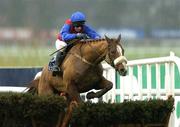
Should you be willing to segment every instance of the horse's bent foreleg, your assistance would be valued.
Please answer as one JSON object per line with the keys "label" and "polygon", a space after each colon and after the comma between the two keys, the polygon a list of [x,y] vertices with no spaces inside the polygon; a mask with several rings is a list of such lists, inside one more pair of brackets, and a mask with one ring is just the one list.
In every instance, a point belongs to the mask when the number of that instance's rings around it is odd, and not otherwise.
{"label": "horse's bent foreleg", "polygon": [[100,83],[96,85],[98,86],[95,86],[96,91],[97,90],[102,89],[100,91],[96,92],[91,92],[87,93],[87,97],[86,95],[87,99],[98,98],[99,98],[111,89],[112,89],[113,85],[114,84],[103,77],[102,78],[101,82],[98,82]]}

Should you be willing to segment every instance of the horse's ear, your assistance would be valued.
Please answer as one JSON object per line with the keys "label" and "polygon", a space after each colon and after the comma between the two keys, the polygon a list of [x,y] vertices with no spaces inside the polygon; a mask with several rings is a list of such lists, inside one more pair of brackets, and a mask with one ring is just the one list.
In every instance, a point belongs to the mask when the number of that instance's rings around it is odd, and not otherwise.
{"label": "horse's ear", "polygon": [[110,38],[108,38],[105,34],[105,40],[106,38],[107,42],[110,42]]}
{"label": "horse's ear", "polygon": [[121,38],[121,34],[120,34],[117,39],[118,42],[120,42]]}

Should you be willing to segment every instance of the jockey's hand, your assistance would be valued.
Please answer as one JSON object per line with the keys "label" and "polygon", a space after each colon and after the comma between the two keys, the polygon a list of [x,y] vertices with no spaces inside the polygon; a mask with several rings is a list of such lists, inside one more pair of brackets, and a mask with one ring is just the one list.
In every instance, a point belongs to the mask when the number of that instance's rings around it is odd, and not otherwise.
{"label": "jockey's hand", "polygon": [[78,39],[87,39],[87,35],[82,33],[77,33],[76,36]]}

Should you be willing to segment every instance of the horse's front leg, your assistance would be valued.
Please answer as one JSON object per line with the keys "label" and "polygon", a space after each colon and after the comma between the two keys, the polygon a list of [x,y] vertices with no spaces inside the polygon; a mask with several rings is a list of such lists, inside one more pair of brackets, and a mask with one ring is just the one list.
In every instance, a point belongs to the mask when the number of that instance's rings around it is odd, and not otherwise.
{"label": "horse's front leg", "polygon": [[113,83],[106,79],[102,76],[102,78],[100,82],[95,86],[96,91],[97,90],[102,89],[100,91],[96,92],[91,92],[87,93],[87,94],[86,98],[89,99],[95,98],[99,98],[111,89],[112,89],[113,85]]}

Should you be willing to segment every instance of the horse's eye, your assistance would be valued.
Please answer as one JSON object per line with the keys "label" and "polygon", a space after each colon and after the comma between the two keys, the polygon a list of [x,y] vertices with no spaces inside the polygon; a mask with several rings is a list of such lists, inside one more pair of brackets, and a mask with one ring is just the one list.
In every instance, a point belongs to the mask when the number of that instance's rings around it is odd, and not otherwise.
{"label": "horse's eye", "polygon": [[116,52],[117,51],[113,50],[109,52],[112,54],[115,54]]}

